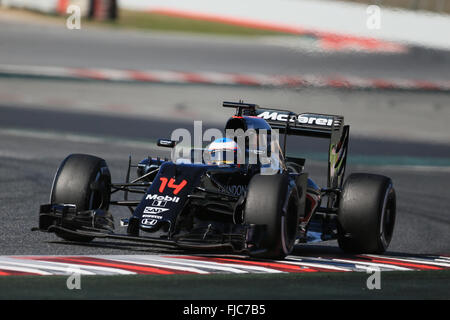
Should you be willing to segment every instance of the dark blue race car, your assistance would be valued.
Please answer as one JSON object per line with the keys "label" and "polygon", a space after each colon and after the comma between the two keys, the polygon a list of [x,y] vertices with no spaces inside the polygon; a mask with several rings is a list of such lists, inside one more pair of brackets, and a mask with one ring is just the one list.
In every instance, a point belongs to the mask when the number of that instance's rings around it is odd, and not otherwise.
{"label": "dark blue race car", "polygon": [[[218,139],[202,150],[191,149],[189,157],[174,157],[170,160],[148,157],[134,167],[129,160],[126,182],[112,184],[110,172],[105,160],[91,155],[73,154],[64,159],[56,173],[51,191],[50,204],[40,205],[39,226],[36,230],[51,232],[68,241],[88,242],[96,238],[108,238],[148,243],[150,245],[213,251],[226,250],[261,258],[280,259],[289,254],[296,244],[337,239],[340,247],[346,252],[383,253],[391,241],[394,228],[396,209],[396,197],[391,179],[385,176],[363,173],[352,174],[344,181],[349,133],[349,127],[342,116],[308,113],[298,114],[285,110],[265,109],[253,104],[224,102],[224,107],[236,108],[236,114],[226,122],[225,131],[253,133],[244,137],[244,144],[240,146],[235,137]],[[325,138],[329,140],[327,185],[319,188],[305,171],[305,159],[286,157],[286,135]],[[121,225],[126,227],[126,233],[116,233],[113,217],[109,210],[114,206],[129,207],[131,215],[121,220]],[[160,139],[157,145],[177,151],[180,146],[176,140]],[[111,194],[123,192],[123,200],[112,200]],[[130,182],[130,170],[137,166],[137,177]],[[283,135],[283,148],[279,147],[275,132]],[[196,152],[202,152],[201,161],[193,161]],[[138,200],[129,200],[130,193],[140,195]],[[255,162],[248,161],[252,155],[258,155]],[[266,157],[263,162],[258,156],[264,153]],[[250,143],[257,140],[256,147]]]}

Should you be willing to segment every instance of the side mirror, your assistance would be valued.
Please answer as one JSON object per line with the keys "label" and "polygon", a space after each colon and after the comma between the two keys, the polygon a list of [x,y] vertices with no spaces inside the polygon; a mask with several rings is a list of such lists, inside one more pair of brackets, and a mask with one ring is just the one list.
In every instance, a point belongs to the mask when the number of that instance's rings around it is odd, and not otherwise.
{"label": "side mirror", "polygon": [[175,141],[167,139],[158,139],[157,146],[162,147],[170,148],[174,148],[178,142],[179,141]]}

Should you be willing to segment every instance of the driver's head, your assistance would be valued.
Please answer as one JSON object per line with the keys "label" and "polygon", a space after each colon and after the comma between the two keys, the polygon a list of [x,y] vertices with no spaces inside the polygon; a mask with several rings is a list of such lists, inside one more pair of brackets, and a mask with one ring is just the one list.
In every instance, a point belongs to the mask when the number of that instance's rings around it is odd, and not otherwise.
{"label": "driver's head", "polygon": [[237,144],[234,140],[227,138],[221,138],[217,139],[210,144],[207,150],[208,158],[209,156],[208,163],[212,164],[221,165],[225,164],[229,165],[237,163],[237,157],[239,149]]}

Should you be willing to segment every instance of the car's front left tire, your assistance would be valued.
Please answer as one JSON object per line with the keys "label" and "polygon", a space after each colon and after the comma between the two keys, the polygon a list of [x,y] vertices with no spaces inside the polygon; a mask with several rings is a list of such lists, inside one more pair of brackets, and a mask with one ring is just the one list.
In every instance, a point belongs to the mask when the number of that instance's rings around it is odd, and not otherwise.
{"label": "car's front left tire", "polygon": [[299,217],[298,210],[298,194],[295,186],[289,188],[289,180],[287,175],[283,174],[278,174],[274,175],[255,175],[251,180],[248,187],[244,213],[246,225],[254,225],[261,230],[260,238],[254,251],[250,250],[250,256],[268,259],[282,259],[291,252],[294,246],[297,234]]}
{"label": "car's front left tire", "polygon": [[[71,154],[63,160],[55,175],[51,191],[50,200],[51,204],[75,204],[77,212],[100,209],[106,211],[109,209],[111,176],[105,160],[91,155],[81,154]],[[87,242],[92,241],[93,237],[64,233],[56,231],[55,233],[64,240],[82,242]]]}

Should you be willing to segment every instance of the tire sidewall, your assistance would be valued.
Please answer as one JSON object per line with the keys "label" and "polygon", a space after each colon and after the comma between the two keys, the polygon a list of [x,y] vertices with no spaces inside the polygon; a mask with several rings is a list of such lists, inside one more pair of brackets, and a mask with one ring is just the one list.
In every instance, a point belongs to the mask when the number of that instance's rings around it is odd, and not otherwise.
{"label": "tire sidewall", "polygon": [[[82,211],[96,209],[109,210],[111,175],[105,160],[94,156],[81,154],[72,154],[64,159],[57,171],[53,181],[50,196],[50,203],[65,203],[77,205],[77,211]],[[91,198],[96,191],[92,189],[92,183],[97,180],[102,187],[99,196],[102,198],[101,205],[96,200],[93,204]],[[71,181],[71,177],[78,179],[76,182]]]}
{"label": "tire sidewall", "polygon": [[[260,244],[260,249],[264,249],[265,253],[253,255],[262,258],[282,258],[287,255],[292,251],[295,241],[296,231],[298,220],[298,213],[291,219],[283,209],[289,209],[289,200],[297,211],[298,202],[298,198],[295,187],[290,187],[288,176],[284,174],[277,175],[255,175],[250,182],[247,193],[247,197],[245,207],[245,220],[247,224],[252,224],[264,226],[264,236],[261,240]],[[289,235],[293,233],[291,228],[295,228],[294,235],[289,239]]]}
{"label": "tire sidewall", "polygon": [[[99,209],[106,211],[109,209],[111,181],[110,172],[105,160],[94,156],[82,154],[71,154],[63,160],[56,173],[53,180],[50,196],[50,203],[71,204],[75,204],[78,212],[83,211]],[[55,231],[56,235],[61,238],[68,241],[85,242],[93,241],[93,237],[69,234],[63,232]],[[96,183],[100,190],[93,190],[93,183]]]}
{"label": "tire sidewall", "polygon": [[[339,235],[338,240],[340,246],[345,252],[378,253],[383,253],[388,247],[392,238],[393,229],[395,222],[395,191],[391,179],[385,176],[370,174],[357,173],[349,176],[344,185],[339,202],[339,211],[338,218],[339,224],[338,231]],[[391,219],[391,230],[386,230],[385,219]],[[390,208],[390,212],[386,211]]]}

